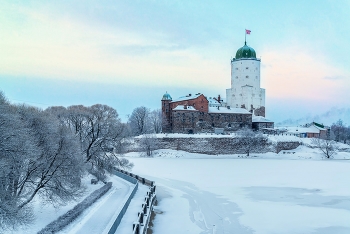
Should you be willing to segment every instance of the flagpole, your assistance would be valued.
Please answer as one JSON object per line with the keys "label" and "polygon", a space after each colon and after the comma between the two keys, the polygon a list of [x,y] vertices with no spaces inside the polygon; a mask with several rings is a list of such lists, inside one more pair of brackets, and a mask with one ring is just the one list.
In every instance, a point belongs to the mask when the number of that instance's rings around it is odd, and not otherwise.
{"label": "flagpole", "polygon": [[246,44],[246,34],[247,34],[245,29],[245,46]]}

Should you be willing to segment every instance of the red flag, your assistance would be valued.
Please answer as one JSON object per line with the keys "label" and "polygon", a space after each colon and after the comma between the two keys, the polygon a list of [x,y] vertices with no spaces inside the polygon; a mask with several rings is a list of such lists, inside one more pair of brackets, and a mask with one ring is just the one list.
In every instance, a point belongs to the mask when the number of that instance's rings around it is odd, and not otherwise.
{"label": "red flag", "polygon": [[246,28],[246,34],[250,34],[251,32],[251,30],[247,30]]}

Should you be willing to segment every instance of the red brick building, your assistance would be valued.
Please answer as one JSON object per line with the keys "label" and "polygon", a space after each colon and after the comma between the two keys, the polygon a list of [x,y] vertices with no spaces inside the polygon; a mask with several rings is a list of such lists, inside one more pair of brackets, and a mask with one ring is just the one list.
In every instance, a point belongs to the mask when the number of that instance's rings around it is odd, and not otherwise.
{"label": "red brick building", "polygon": [[222,129],[222,131],[228,132],[237,130],[243,127],[247,127],[251,128],[252,124],[252,114],[243,108],[229,108],[231,107],[220,106],[220,101],[218,101],[218,105],[214,106],[210,106],[207,98],[201,93],[187,95],[174,100],[171,97],[168,93],[163,95],[162,102],[163,126],[163,132],[184,133],[213,132],[217,129]]}

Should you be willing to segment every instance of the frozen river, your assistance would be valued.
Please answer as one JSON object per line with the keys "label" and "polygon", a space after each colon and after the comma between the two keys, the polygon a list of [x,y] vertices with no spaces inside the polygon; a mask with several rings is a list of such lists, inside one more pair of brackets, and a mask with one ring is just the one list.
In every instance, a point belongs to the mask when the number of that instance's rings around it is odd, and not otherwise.
{"label": "frozen river", "polygon": [[350,160],[286,160],[264,159],[200,159],[170,158],[129,158],[135,165],[133,172],[156,181],[157,187],[158,204],[153,230],[153,234],[174,233],[215,233],[219,234],[240,233],[273,234],[294,233],[313,233],[317,234],[334,233],[350,233]]}

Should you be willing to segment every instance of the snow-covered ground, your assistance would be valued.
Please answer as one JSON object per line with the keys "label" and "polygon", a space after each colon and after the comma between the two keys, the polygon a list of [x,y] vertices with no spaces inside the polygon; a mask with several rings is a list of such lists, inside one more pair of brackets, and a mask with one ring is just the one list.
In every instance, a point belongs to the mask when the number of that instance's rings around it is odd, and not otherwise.
{"label": "snow-covered ground", "polygon": [[64,206],[54,207],[50,204],[44,204],[40,202],[40,198],[38,197],[35,198],[31,205],[33,206],[34,210],[35,218],[34,222],[30,225],[25,227],[20,227],[14,231],[8,231],[4,233],[9,234],[13,234],[18,233],[29,234],[36,233],[46,226],[46,225],[55,220],[60,216],[64,214],[71,209],[77,204],[83,200],[91,193],[97,189],[105,185],[101,182],[95,185],[91,185],[90,180],[94,177],[88,175],[83,178],[82,182],[86,187],[86,189],[83,197],[79,198],[77,201],[73,201]]}
{"label": "snow-covered ground", "polygon": [[90,233],[108,233],[109,228],[112,226],[116,217],[120,212],[123,206],[130,195],[135,185],[116,176],[109,176],[108,181],[112,182],[112,188],[102,197],[90,207],[86,210],[72,223],[62,230],[59,234],[70,233],[79,233],[83,234]]}
{"label": "snow-covered ground", "polygon": [[318,150],[301,146],[295,150],[287,151],[278,153],[254,154],[248,158],[243,155],[222,155],[212,156],[169,150],[159,150],[154,158],[139,158],[139,153],[132,153],[126,154],[135,165],[133,172],[152,180],[156,181],[157,189],[158,205],[155,210],[157,214],[154,220],[153,234],[170,233],[254,233],[258,234],[309,233],[321,234],[332,233],[350,233],[350,159],[350,153],[340,152],[332,160],[324,159]]}
{"label": "snow-covered ground", "polygon": [[130,203],[128,208],[122,219],[120,224],[119,224],[118,228],[115,233],[118,234],[123,234],[132,233],[132,227],[133,223],[137,221],[138,216],[138,212],[141,212],[142,205],[144,201],[146,195],[149,190],[149,187],[139,183],[138,188],[138,189]]}
{"label": "snow-covered ground", "polygon": [[[115,214],[119,212],[129,195],[135,185],[132,184],[116,176],[110,175],[107,180],[112,182],[112,188],[102,197],[98,200],[73,222],[59,233],[101,233],[108,227],[109,223]],[[17,233],[30,234],[36,233],[46,226],[48,224],[67,212],[91,193],[104,185],[101,181],[96,185],[91,185],[90,181],[93,176],[89,175],[82,180],[86,187],[85,196],[81,197],[78,201],[72,202],[66,205],[55,208],[51,204],[43,205],[38,197],[33,203],[35,218],[35,222],[26,227],[21,227],[14,231],[8,231],[3,234],[13,234]],[[140,198],[140,202],[142,203],[148,187],[143,188],[141,185]],[[130,219],[134,219],[129,226],[131,226],[133,221],[137,219],[137,211],[136,214],[132,214]],[[142,198],[141,196],[141,192],[145,192]],[[141,204],[139,209],[141,210]]]}

